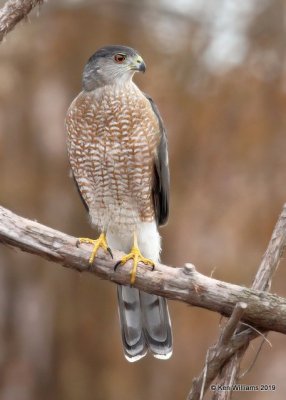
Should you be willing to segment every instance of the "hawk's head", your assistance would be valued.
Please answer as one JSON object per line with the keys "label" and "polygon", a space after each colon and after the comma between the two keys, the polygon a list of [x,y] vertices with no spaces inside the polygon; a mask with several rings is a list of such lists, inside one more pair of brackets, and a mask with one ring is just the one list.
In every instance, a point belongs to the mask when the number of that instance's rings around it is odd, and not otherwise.
{"label": "hawk's head", "polygon": [[146,67],[142,57],[133,49],[129,47],[117,45],[103,47],[96,51],[89,59],[84,69],[83,76],[83,88],[89,91],[102,86],[108,85],[122,81],[123,82],[132,79],[133,74],[137,71],[145,72]]}

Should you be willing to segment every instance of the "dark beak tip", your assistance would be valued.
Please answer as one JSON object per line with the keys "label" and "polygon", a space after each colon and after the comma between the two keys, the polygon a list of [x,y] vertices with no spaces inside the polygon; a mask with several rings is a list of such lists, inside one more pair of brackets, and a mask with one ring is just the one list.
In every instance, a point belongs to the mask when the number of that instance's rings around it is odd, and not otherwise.
{"label": "dark beak tip", "polygon": [[146,69],[146,66],[144,62],[142,62],[139,66],[139,71],[145,73]]}

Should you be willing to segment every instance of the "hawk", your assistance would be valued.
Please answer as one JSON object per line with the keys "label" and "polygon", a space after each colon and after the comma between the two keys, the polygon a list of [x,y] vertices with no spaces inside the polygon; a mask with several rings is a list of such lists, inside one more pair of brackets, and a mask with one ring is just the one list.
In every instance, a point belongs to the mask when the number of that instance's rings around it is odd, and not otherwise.
{"label": "hawk", "polygon": [[167,222],[169,209],[169,176],[167,142],[165,129],[157,107],[151,98],[140,90],[132,80],[135,72],[145,72],[145,64],[139,53],[130,47],[114,45],[99,49],[90,57],[83,71],[83,89],[69,107],[66,118],[68,154],[74,179],[85,206],[89,213],[91,223],[102,232],[97,240],[80,237],[79,242],[91,243],[93,248],[89,261],[91,265],[100,246],[106,251],[113,247],[128,254],[120,260],[121,265],[132,259],[134,264],[131,273],[130,287],[117,285],[118,304],[124,353],[128,361],[136,361],[145,356],[148,350],[158,359],[168,359],[172,353],[172,331],[166,299],[140,291],[132,286],[136,278],[136,269],[139,262],[153,266],[159,261],[161,247],[158,227]]}

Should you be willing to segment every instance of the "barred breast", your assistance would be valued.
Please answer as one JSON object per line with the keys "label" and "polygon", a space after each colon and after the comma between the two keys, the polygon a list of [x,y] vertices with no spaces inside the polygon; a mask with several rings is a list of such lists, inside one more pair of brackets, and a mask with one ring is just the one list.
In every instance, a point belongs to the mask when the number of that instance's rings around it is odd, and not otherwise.
{"label": "barred breast", "polygon": [[89,92],[81,92],[71,105],[68,111],[66,122],[68,134],[68,150],[71,167],[81,193],[89,208],[89,212],[93,223],[101,229],[110,229],[114,226],[121,226],[123,231],[128,227],[132,230],[139,223],[154,220],[154,212],[152,196],[153,163],[160,137],[159,123],[148,100],[132,81],[126,84],[115,86],[108,86]]}

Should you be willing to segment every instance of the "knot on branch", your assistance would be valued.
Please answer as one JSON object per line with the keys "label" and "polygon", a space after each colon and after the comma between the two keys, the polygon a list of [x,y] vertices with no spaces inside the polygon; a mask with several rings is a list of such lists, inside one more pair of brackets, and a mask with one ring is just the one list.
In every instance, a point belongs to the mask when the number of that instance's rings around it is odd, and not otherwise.
{"label": "knot on branch", "polygon": [[195,266],[191,263],[186,263],[183,268],[183,273],[187,275],[192,275],[195,271],[196,273],[196,269]]}

